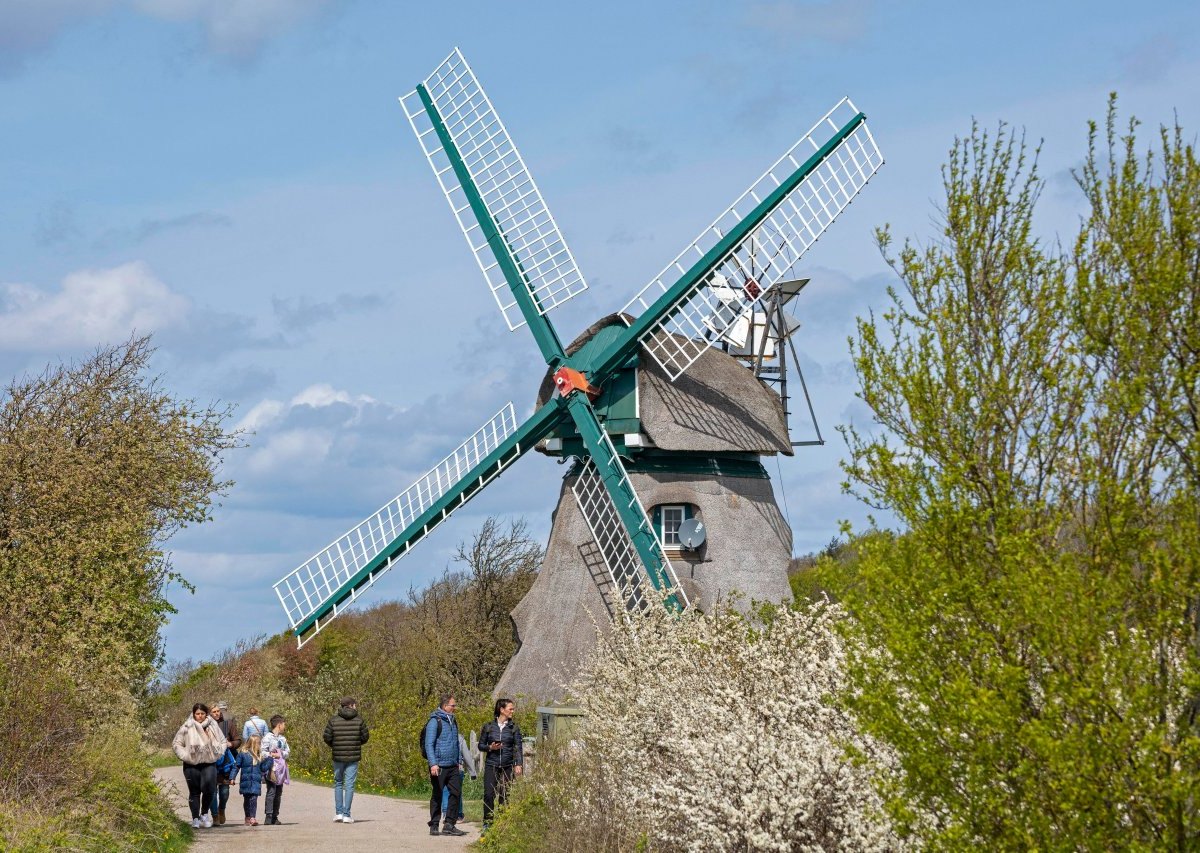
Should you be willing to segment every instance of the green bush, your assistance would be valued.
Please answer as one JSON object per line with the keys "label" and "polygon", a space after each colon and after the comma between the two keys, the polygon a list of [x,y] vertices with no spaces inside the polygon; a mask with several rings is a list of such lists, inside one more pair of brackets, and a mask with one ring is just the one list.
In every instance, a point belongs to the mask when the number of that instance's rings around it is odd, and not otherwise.
{"label": "green bush", "polygon": [[[29,754],[18,765],[6,764],[13,785],[0,793],[0,849],[20,851],[96,851],[168,849],[191,831],[180,824],[155,781],[140,744],[138,729],[128,716],[101,717],[75,716],[71,726],[56,731],[62,740],[42,754]],[[44,701],[79,708],[70,695],[52,685],[43,692],[37,683],[27,683],[21,695],[40,711],[53,709],[53,704],[35,704]],[[22,729],[36,729],[34,714],[3,718],[7,720],[27,720],[31,725],[18,725]],[[45,770],[50,771],[34,785],[30,780]],[[26,780],[18,789],[15,781]]]}
{"label": "green bush", "polygon": [[1119,125],[1113,102],[1104,128],[1093,125],[1076,179],[1087,207],[1071,252],[1035,236],[1036,205],[1044,185],[1022,136],[1003,127],[993,136],[973,127],[949,152],[936,234],[893,249],[886,228],[879,245],[900,279],[883,310],[859,321],[852,349],[862,399],[874,414],[870,427],[848,428],[847,486],[870,505],[890,512],[896,528],[859,542],[852,589],[844,597],[859,652],[849,665],[850,704],[869,733],[895,747],[903,773],[893,776],[893,816],[921,833],[931,849],[1200,850],[1200,820],[1195,793],[1200,785],[1200,619],[1200,420],[1200,157],[1179,126],[1161,128],[1153,148]]}
{"label": "green bush", "polygon": [[605,844],[611,834],[611,826],[596,826],[565,819],[575,811],[573,804],[580,793],[594,789],[596,783],[595,774],[589,772],[585,763],[563,743],[547,741],[538,744],[538,754],[528,773],[515,780],[510,789],[508,805],[497,808],[493,823],[479,843],[480,849],[497,853],[552,853],[612,849],[621,845]]}

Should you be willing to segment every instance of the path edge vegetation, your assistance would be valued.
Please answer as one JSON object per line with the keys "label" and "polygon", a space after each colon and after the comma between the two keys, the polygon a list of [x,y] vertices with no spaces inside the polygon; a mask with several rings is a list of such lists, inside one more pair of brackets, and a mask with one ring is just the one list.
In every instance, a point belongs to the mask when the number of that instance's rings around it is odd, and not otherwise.
{"label": "path edge vegetation", "polygon": [[161,657],[161,628],[173,610],[166,596],[170,584],[187,585],[173,567],[165,542],[180,528],[209,520],[217,499],[231,484],[218,478],[222,455],[238,444],[238,437],[224,429],[231,410],[219,404],[204,405],[172,395],[148,369],[153,350],[148,336],[136,336],[76,362],[49,365],[41,374],[16,378],[0,394],[0,588],[5,589],[5,606],[0,613],[0,763],[5,775],[0,791],[0,847],[12,850],[174,850],[186,845],[191,829],[180,824],[155,782],[143,751],[137,706],[144,700]]}

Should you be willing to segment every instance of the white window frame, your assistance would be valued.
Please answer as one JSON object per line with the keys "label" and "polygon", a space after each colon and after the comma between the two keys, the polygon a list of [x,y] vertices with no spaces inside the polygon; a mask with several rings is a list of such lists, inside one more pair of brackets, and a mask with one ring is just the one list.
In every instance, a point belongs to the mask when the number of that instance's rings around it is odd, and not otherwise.
{"label": "white window frame", "polygon": [[[682,504],[665,504],[658,506],[660,522],[660,536],[664,548],[678,551],[682,548],[678,535],[679,528],[688,517],[687,506]],[[674,525],[673,529],[668,530],[668,513],[677,514],[677,520],[673,521]],[[672,536],[675,541],[670,541]]]}

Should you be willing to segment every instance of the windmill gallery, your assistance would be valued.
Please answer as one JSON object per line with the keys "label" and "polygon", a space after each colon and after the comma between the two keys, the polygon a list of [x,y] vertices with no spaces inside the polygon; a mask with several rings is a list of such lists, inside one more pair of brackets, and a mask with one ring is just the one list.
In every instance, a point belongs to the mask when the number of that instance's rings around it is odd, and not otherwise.
{"label": "windmill gallery", "polygon": [[785,598],[791,538],[760,457],[792,452],[785,364],[797,324],[785,310],[806,282],[793,279],[797,262],[884,162],[862,115],[848,99],[841,100],[627,304],[564,346],[546,314],[588,287],[566,243],[505,127],[460,51],[456,50],[400,102],[510,330],[527,326],[548,366],[534,413],[519,424],[511,402],[411,487],[276,583],[276,592],[301,645],[322,629],[437,526],[531,449],[570,461],[538,580],[512,614],[520,645],[497,689],[540,699],[556,698],[582,662],[598,624],[644,607],[703,608],[734,592],[759,601]]}

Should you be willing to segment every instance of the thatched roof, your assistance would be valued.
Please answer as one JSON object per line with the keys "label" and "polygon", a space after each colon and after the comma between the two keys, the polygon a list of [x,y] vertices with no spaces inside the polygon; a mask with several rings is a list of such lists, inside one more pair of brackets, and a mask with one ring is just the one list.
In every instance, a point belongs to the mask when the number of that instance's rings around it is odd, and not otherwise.
{"label": "thatched roof", "polygon": [[[638,374],[639,411],[642,432],[660,449],[682,451],[780,453],[793,455],[781,400],[773,390],[757,378],[739,361],[715,348],[708,348],[683,376],[672,382],[643,347]],[[594,323],[566,348],[567,355],[573,355],[583,348],[601,329],[624,322],[619,314],[612,314]],[[539,389],[538,406],[549,400],[554,390],[552,373],[548,371]]]}

